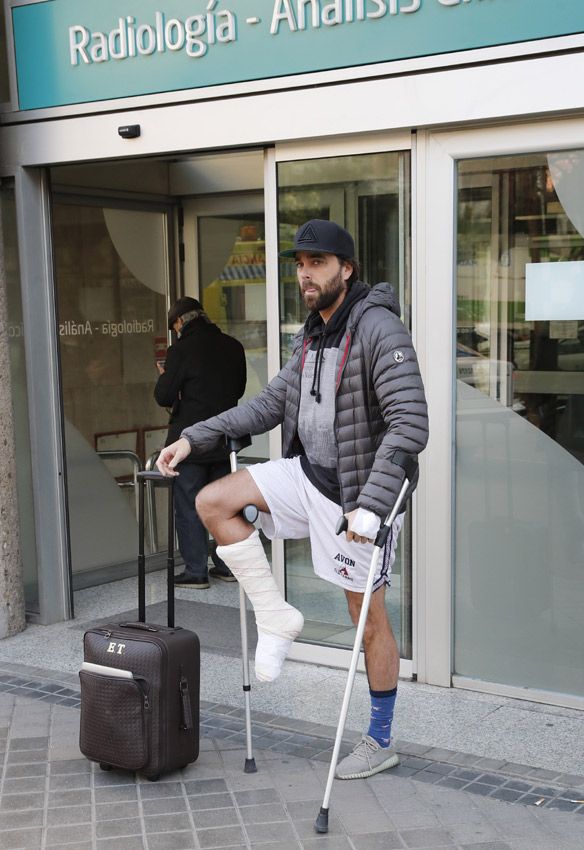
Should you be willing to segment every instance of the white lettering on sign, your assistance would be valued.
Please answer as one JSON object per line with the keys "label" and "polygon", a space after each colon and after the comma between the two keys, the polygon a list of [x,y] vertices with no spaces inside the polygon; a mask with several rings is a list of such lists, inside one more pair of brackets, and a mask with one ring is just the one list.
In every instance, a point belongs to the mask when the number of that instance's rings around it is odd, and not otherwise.
{"label": "white lettering on sign", "polygon": [[[203,6],[204,12],[183,19],[177,17],[167,18],[165,12],[157,11],[150,22],[139,22],[133,15],[119,16],[116,26],[108,32],[92,31],[81,23],[69,26],[69,52],[71,66],[90,65],[151,55],[157,53],[185,51],[190,58],[203,58],[212,45],[234,43],[238,37],[237,15],[232,11],[217,8],[219,0],[208,0]],[[364,21],[375,21],[390,16],[408,15],[422,10],[422,0],[273,0],[272,14],[269,23],[269,33],[275,37],[282,31],[291,33]],[[493,2],[497,0],[432,0],[444,7]],[[244,17],[245,25],[256,26],[262,23],[262,19],[256,16]]]}
{"label": "white lettering on sign", "polygon": [[218,43],[227,43],[236,41],[236,17],[232,11],[214,11],[218,0],[208,0],[205,14],[193,15],[183,20],[176,18],[167,19],[163,12],[156,12],[153,23],[138,23],[134,16],[119,17],[117,26],[109,32],[91,31],[85,26],[78,24],[69,27],[70,64],[74,66],[104,62],[111,60],[119,60],[168,51],[174,52],[184,50],[188,56],[195,58],[202,57],[207,53],[209,46]]}
{"label": "white lettering on sign", "polygon": [[[331,26],[358,21],[375,20],[390,15],[408,14],[419,11],[423,0],[335,0],[323,3],[319,0],[274,0],[270,31],[271,35],[278,35],[281,24],[286,25],[290,32],[305,31],[308,23],[313,28],[318,28],[322,25]],[[447,4],[451,4],[453,0],[447,0]],[[462,0],[467,3],[471,0]],[[460,0],[454,0],[456,4]]]}
{"label": "white lettering on sign", "polygon": [[122,335],[137,334],[147,334],[154,333],[154,319],[142,321],[135,319],[118,322],[110,321],[102,322],[98,324],[93,324],[89,321],[83,321],[79,322],[71,320],[66,320],[59,325],[59,336],[81,336],[99,334],[115,338]]}

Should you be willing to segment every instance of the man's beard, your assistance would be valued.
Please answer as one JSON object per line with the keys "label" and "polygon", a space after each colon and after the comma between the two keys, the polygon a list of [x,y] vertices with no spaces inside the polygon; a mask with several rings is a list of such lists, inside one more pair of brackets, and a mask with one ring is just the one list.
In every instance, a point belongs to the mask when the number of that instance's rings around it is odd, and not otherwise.
{"label": "man's beard", "polygon": [[313,284],[318,290],[317,294],[307,296],[302,291],[302,296],[305,304],[310,311],[319,311],[324,310],[333,305],[334,303],[343,292],[345,288],[345,282],[342,275],[342,270],[339,270],[335,276],[326,281],[323,288]]}

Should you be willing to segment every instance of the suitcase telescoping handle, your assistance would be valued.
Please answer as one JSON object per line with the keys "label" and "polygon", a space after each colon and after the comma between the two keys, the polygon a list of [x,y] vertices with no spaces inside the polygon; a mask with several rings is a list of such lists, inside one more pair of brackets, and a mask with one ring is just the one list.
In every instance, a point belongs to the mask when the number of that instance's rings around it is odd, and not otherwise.
{"label": "suitcase telescoping handle", "polygon": [[167,566],[167,622],[169,627],[174,627],[174,541],[175,531],[174,508],[174,478],[166,477],[156,471],[142,471],[137,474],[139,492],[138,531],[139,538],[138,557],[138,619],[143,624],[146,619],[145,561],[145,547],[144,496],[145,488],[149,482],[154,487],[168,487],[168,543]]}

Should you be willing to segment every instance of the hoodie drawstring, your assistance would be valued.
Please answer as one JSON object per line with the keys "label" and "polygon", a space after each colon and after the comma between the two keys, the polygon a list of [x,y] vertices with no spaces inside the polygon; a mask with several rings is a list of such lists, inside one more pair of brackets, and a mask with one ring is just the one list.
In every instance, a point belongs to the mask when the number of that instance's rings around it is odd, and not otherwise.
{"label": "hoodie drawstring", "polygon": [[310,392],[311,396],[314,396],[316,403],[321,403],[320,383],[321,367],[322,365],[325,333],[323,328],[320,334],[319,340],[316,352],[313,380]]}

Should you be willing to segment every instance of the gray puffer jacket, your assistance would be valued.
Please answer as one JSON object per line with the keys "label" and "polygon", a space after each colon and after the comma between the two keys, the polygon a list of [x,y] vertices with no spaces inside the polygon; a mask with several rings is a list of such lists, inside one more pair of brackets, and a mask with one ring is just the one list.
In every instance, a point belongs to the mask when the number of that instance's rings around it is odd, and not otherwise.
{"label": "gray puffer jacket", "polygon": [[[403,468],[391,460],[396,450],[416,456],[425,448],[428,436],[427,406],[416,356],[410,336],[399,318],[399,304],[392,287],[387,283],[381,283],[371,289],[365,298],[357,302],[348,317],[344,342],[339,348],[337,368],[336,429],[338,448],[338,470],[343,511],[348,512],[359,506],[375,513],[383,520],[393,507],[404,479]],[[283,424],[283,457],[293,456],[296,442],[303,355],[307,341],[303,330],[295,337],[292,356],[268,386],[254,398],[219,415],[186,429],[182,433],[195,452],[209,451],[225,435],[234,437],[267,432],[279,424]],[[410,491],[417,485],[414,479]]]}

